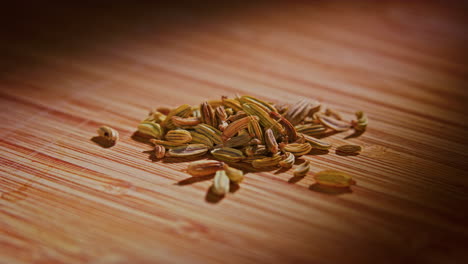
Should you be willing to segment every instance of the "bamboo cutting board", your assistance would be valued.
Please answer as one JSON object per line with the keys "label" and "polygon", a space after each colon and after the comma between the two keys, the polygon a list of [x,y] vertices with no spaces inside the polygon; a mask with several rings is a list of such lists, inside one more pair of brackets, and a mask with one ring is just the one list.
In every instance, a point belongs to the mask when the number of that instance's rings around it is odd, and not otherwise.
{"label": "bamboo cutting board", "polygon": [[[375,261],[379,263],[463,263],[467,258],[467,214],[468,190],[466,140],[467,67],[465,54],[467,35],[463,6],[393,2],[378,5],[370,2],[321,2],[313,4],[253,4],[246,6],[114,6],[98,7],[58,6],[31,11],[16,19],[7,40],[2,42],[0,83],[0,263],[356,263]],[[358,184],[348,191],[331,192],[315,186],[310,175],[301,180],[293,177],[291,172],[274,171],[247,174],[240,188],[218,201],[207,195],[212,181],[192,179],[184,171],[186,160],[154,161],[150,159],[151,146],[131,138],[137,125],[152,107],[191,104],[236,93],[254,95],[268,100],[290,102],[303,97],[316,98],[351,118],[355,110],[364,110],[371,120],[368,130],[359,137],[349,137],[352,132],[332,135],[326,139],[336,146],[347,143],[363,145],[364,149],[359,156],[338,156],[333,149],[327,154],[317,153],[303,157],[312,163],[312,173],[325,169],[336,169],[354,175]],[[121,140],[113,148],[103,148],[91,140],[102,123],[118,129]]]}

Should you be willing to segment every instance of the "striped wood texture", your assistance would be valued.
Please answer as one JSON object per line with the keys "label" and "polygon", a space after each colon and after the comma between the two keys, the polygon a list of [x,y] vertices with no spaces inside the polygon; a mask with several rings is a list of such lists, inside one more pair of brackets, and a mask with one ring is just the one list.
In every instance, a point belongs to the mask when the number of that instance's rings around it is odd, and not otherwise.
{"label": "striped wood texture", "polygon": [[[28,20],[12,34],[13,42],[2,41],[2,71],[0,72],[0,263],[361,263],[376,260],[378,263],[461,263],[467,257],[467,79],[466,57],[462,54],[468,41],[463,9],[443,4],[386,2],[384,4],[339,2],[313,4],[263,4],[213,9],[173,7],[156,11],[154,8],[118,6],[101,16],[82,17],[86,9],[55,9],[43,20]],[[369,130],[361,136],[345,139],[350,133],[332,135],[326,139],[337,145],[351,142],[365,147],[360,156],[338,156],[334,150],[304,157],[312,162],[312,173],[323,169],[337,169],[354,175],[358,183],[351,191],[331,192],[312,185],[311,175],[301,180],[295,179],[290,171],[249,173],[239,189],[216,202],[206,193],[211,183],[209,179],[193,180],[183,170],[188,163],[184,161],[151,161],[150,146],[131,138],[137,124],[155,106],[176,106],[182,103],[197,104],[207,98],[215,99],[222,95],[249,94],[268,99],[289,102],[301,97],[315,97],[351,118],[355,110],[364,109],[370,120]],[[98,125],[107,124],[117,129],[122,137],[116,146],[104,149],[91,140]],[[58,19],[53,16],[57,10],[64,13]]]}

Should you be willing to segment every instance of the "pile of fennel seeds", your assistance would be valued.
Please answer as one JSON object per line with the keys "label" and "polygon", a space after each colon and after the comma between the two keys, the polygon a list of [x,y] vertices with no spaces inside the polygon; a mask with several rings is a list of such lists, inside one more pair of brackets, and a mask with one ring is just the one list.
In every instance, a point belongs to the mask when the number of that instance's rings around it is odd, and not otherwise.
{"label": "pile of fennel seeds", "polygon": [[[232,167],[236,163],[247,163],[256,169],[274,169],[279,168],[292,169],[295,177],[305,177],[310,169],[310,162],[306,161],[299,165],[294,166],[297,159],[314,149],[329,150],[333,144],[317,138],[331,131],[342,132],[352,129],[361,134],[367,128],[367,115],[361,111],[355,112],[356,120],[345,121],[339,113],[329,108],[323,110],[321,103],[312,99],[302,99],[292,105],[270,103],[252,96],[245,96],[233,98],[223,97],[219,100],[206,101],[197,106],[185,104],[173,109],[165,108],[155,108],[138,126],[138,133],[151,138],[150,142],[154,144],[154,156],[160,160],[166,157],[181,158],[192,158],[210,154],[213,160],[201,160],[188,163],[187,172],[194,177],[215,175],[211,189],[214,194],[222,196],[229,192],[230,183],[240,184],[244,177],[243,171]],[[312,175],[317,184],[339,188],[346,188],[356,183],[348,173],[332,170],[325,170]],[[356,154],[362,150],[359,145],[344,145],[337,148],[337,153]]]}

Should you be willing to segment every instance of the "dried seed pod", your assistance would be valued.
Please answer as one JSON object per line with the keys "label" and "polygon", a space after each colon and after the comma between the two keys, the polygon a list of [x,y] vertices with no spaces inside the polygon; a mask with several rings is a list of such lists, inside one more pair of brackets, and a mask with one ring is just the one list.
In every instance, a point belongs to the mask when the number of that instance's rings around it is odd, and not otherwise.
{"label": "dried seed pod", "polygon": [[303,125],[299,125],[295,126],[296,129],[298,133],[301,133],[310,136],[314,136],[319,135],[325,132],[327,128],[320,124],[305,124]]}
{"label": "dried seed pod", "polygon": [[287,144],[284,148],[284,151],[292,153],[296,157],[304,155],[308,153],[309,153],[312,148],[312,146],[308,143],[302,143],[304,144],[298,143],[289,143],[291,144]]}
{"label": "dried seed pod", "polygon": [[242,110],[242,106],[241,106],[240,102],[234,99],[228,99],[227,97],[223,97],[222,100],[223,104],[226,108],[230,108],[236,111]]}
{"label": "dried seed pod", "polygon": [[227,147],[223,147],[221,148],[215,149],[211,151],[211,154],[217,159],[228,162],[237,162],[241,161],[245,157],[242,152],[242,151],[232,148]]}
{"label": "dried seed pod", "polygon": [[229,124],[222,133],[222,138],[224,142],[236,134],[240,131],[246,128],[247,128],[249,122],[251,118],[252,117],[244,117]]}
{"label": "dried seed pod", "polygon": [[352,185],[357,184],[356,183],[349,174],[343,172],[332,170],[326,170],[319,172],[314,175],[314,178],[317,183],[321,185],[336,187],[348,187]]}
{"label": "dried seed pod", "polygon": [[249,122],[247,128],[251,136],[257,138],[260,142],[260,144],[264,143],[264,141],[262,129],[259,123],[258,118],[254,118],[253,116],[250,116]]}
{"label": "dried seed pod", "polygon": [[295,168],[294,172],[294,176],[299,177],[303,177],[309,172],[310,168],[310,162],[308,161],[306,161]]}
{"label": "dried seed pod", "polygon": [[238,111],[238,112],[234,114],[229,116],[227,119],[228,122],[233,122],[240,119],[249,116],[243,111]]}
{"label": "dried seed pod", "polygon": [[194,157],[203,155],[208,151],[208,147],[206,145],[200,144],[190,144],[188,145],[180,146],[169,149],[169,150],[166,155],[170,157]]}
{"label": "dried seed pod", "polygon": [[284,156],[285,156],[285,158],[279,162],[279,165],[284,168],[291,168],[293,165],[295,161],[295,157],[292,153],[288,152],[286,152]]}
{"label": "dried seed pod", "polygon": [[160,124],[152,122],[146,121],[144,121],[140,123],[137,128],[139,133],[140,133],[154,137],[159,139],[160,138],[161,138],[164,132]]}
{"label": "dried seed pod", "polygon": [[329,116],[337,120],[342,120],[342,118],[340,114],[336,111],[332,109],[328,108],[325,111],[325,115],[328,116]]}
{"label": "dried seed pod", "polygon": [[151,110],[148,116],[144,121],[152,122],[157,123],[162,123],[166,119],[166,115],[156,110]]}
{"label": "dried seed pod", "polygon": [[352,145],[348,144],[350,145],[344,145],[337,147],[336,151],[339,152],[346,154],[354,154],[358,153],[362,151],[362,147],[358,145]]}
{"label": "dried seed pod", "polygon": [[364,131],[366,128],[368,123],[368,119],[366,114],[365,113],[361,111],[357,111],[355,114],[357,118],[357,121],[353,121],[352,124],[353,128],[358,131]]}
{"label": "dried seed pod", "polygon": [[186,128],[195,126],[201,123],[200,119],[197,117],[189,117],[185,118],[177,116],[172,116],[171,118],[174,125],[178,127]]}
{"label": "dried seed pod", "polygon": [[328,142],[322,141],[313,137],[307,135],[303,135],[304,139],[314,148],[322,150],[327,150],[331,148],[332,146],[332,144]]}
{"label": "dried seed pod", "polygon": [[347,122],[341,121],[322,114],[318,114],[317,117],[320,122],[321,123],[325,126],[335,131],[340,132],[348,130],[350,128],[350,124]]}
{"label": "dried seed pod", "polygon": [[271,157],[262,158],[260,159],[256,159],[252,161],[252,166],[255,168],[262,168],[269,167],[278,166],[278,165],[282,158],[281,155],[277,154],[276,154]]}
{"label": "dried seed pod", "polygon": [[265,128],[270,128],[274,131],[278,132],[279,134],[283,134],[284,130],[282,126],[277,122],[271,118],[267,112],[257,105],[255,104],[247,103],[242,105],[243,108],[246,113],[252,116],[257,116],[259,119],[260,124]]}
{"label": "dried seed pod", "polygon": [[177,147],[185,146],[188,144],[174,142],[170,141],[155,139],[150,139],[150,142],[156,145],[161,145],[168,149],[176,148]]}
{"label": "dried seed pod", "polygon": [[192,137],[189,131],[181,129],[176,129],[178,130],[171,130],[166,133],[165,138],[166,140],[178,143],[187,143],[191,141],[192,139]]}
{"label": "dried seed pod", "polygon": [[250,135],[248,134],[242,134],[231,138],[225,142],[223,146],[225,147],[229,147],[233,148],[238,147],[242,147],[248,145],[251,139]]}
{"label": "dried seed pod", "polygon": [[221,139],[222,132],[211,126],[206,124],[200,124],[194,127],[195,131],[202,134],[207,137],[215,144],[222,144],[222,137]]}
{"label": "dried seed pod", "polygon": [[214,194],[222,196],[228,193],[229,191],[230,186],[230,182],[229,178],[224,170],[218,170],[215,175],[211,189]]}
{"label": "dried seed pod", "polygon": [[162,126],[166,128],[169,130],[175,129],[177,127],[173,124],[172,117],[173,116],[186,117],[190,116],[190,115],[192,112],[193,111],[191,106],[187,104],[184,104],[170,111],[165,120],[162,124],[164,125]]}
{"label": "dried seed pod", "polygon": [[279,148],[275,138],[272,130],[270,129],[266,129],[265,132],[265,139],[266,147],[268,150],[270,152],[274,154],[278,152]]}
{"label": "dried seed pod", "polygon": [[297,138],[297,132],[294,126],[285,118],[278,113],[276,112],[270,112],[270,117],[277,121],[284,127],[286,135],[288,136],[288,140],[293,141],[295,141]]}
{"label": "dried seed pod", "polygon": [[192,144],[203,144],[209,147],[210,149],[213,148],[213,143],[209,138],[202,134],[196,131],[190,131],[191,137],[192,135],[192,140],[189,142]]}
{"label": "dried seed pod", "polygon": [[213,127],[217,127],[217,120],[216,120],[214,111],[210,104],[207,103],[209,102],[205,102],[200,105],[201,119],[202,123],[208,124],[209,125]]}
{"label": "dried seed pod", "polygon": [[154,151],[155,156],[157,159],[161,159],[165,157],[165,152],[166,154],[165,148],[164,146],[157,144],[155,144]]}
{"label": "dried seed pod", "polygon": [[216,173],[217,170],[223,169],[224,163],[225,162],[214,160],[202,160],[200,161],[195,161],[188,164],[187,171],[189,174],[196,177],[201,176],[205,176],[210,175]]}
{"label": "dried seed pod", "polygon": [[285,113],[284,117],[288,120],[289,120],[291,124],[296,125],[300,123],[304,120],[306,116],[312,115],[315,112],[319,110],[321,105],[318,101],[304,98],[300,100],[296,103],[290,106],[289,110]]}
{"label": "dried seed pod", "polygon": [[255,145],[251,146],[248,146],[244,148],[244,153],[248,156],[266,155],[268,152],[265,145]]}
{"label": "dried seed pod", "polygon": [[225,172],[228,177],[232,182],[239,183],[243,180],[244,176],[244,174],[242,170],[236,169],[231,167],[226,164],[224,164],[224,168]]}
{"label": "dried seed pod", "polygon": [[102,126],[98,128],[97,132],[99,136],[104,138],[109,142],[114,143],[118,141],[119,137],[119,133],[114,129],[108,126]]}
{"label": "dried seed pod", "polygon": [[267,112],[277,112],[276,108],[272,105],[271,104],[261,100],[252,96],[250,96],[244,95],[239,98],[239,102],[240,100],[241,104],[250,103],[255,104],[262,108]]}

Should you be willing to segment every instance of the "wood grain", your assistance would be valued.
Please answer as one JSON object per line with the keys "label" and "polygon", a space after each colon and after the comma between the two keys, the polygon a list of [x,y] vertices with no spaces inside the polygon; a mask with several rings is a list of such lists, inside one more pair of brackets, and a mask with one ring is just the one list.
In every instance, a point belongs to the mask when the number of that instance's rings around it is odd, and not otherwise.
{"label": "wood grain", "polygon": [[[380,263],[462,263],[466,261],[468,192],[466,121],[468,70],[466,63],[467,32],[464,6],[453,3],[445,4],[396,1],[382,3],[345,1],[292,4],[266,3],[221,5],[207,2],[199,6],[154,5],[72,6],[36,7],[13,9],[11,17],[12,30],[3,34],[0,87],[0,263],[356,263],[376,261]],[[317,187],[309,176],[303,179],[294,178],[291,171],[249,173],[239,189],[220,200],[213,200],[208,193],[211,179],[193,180],[183,171],[188,163],[184,160],[151,161],[149,151],[151,146],[131,138],[136,126],[152,107],[199,103],[203,100],[236,93],[254,95],[269,100],[290,102],[301,97],[317,98],[352,119],[355,110],[364,110],[370,118],[369,129],[359,137],[350,137],[351,131],[326,138],[335,145],[350,143],[364,145],[362,155],[341,157],[333,150],[304,157],[312,163],[312,172],[333,168],[354,175],[358,183],[350,191],[336,192]],[[120,131],[121,139],[115,147],[103,148],[91,140],[100,124],[106,124]]]}

